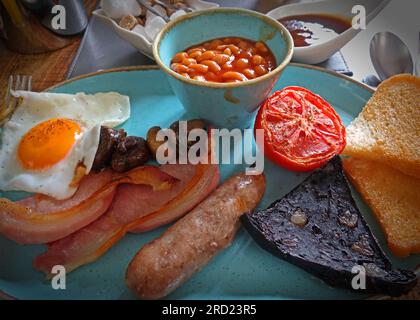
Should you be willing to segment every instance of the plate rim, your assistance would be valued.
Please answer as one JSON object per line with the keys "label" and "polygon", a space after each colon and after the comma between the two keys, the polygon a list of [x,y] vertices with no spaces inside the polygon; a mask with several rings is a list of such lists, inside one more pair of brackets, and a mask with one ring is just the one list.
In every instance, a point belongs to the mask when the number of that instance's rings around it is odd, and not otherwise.
{"label": "plate rim", "polygon": [[[143,65],[139,66],[135,66],[119,67],[102,70],[81,75],[60,82],[41,91],[44,92],[49,91],[79,80],[90,78],[100,75],[110,73],[126,72],[137,71],[141,71],[160,70],[159,66],[155,65]],[[292,62],[286,67],[291,66],[298,67],[298,68],[314,70],[321,72],[349,81],[358,86],[368,91],[373,94],[375,90],[367,85],[354,79],[350,77],[328,69],[321,67],[299,63]],[[0,289],[0,299],[9,300],[21,300],[20,298],[12,296],[8,294],[4,291]]]}
{"label": "plate rim", "polygon": [[[110,73],[126,72],[137,71],[142,71],[159,70],[163,72],[157,65],[142,65],[138,66],[131,66],[119,67],[102,70],[97,71],[77,76],[60,82],[41,91],[44,92],[49,91],[82,79],[94,77],[100,75]],[[290,66],[306,69],[314,70],[328,74],[348,81],[368,91],[373,94],[376,91],[373,88],[359,81],[348,76],[322,67],[300,63],[292,62],[287,65],[285,69]]]}

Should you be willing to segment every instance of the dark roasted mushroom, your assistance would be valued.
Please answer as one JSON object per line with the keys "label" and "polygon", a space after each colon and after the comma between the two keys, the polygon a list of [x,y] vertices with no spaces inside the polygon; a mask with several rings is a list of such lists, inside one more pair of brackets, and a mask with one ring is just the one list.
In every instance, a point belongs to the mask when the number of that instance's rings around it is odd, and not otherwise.
{"label": "dark roasted mushroom", "polygon": [[153,158],[156,158],[156,155],[158,150],[161,145],[165,143],[165,141],[159,141],[157,140],[157,136],[159,131],[162,130],[160,127],[156,126],[151,128],[150,128],[147,134],[147,145],[151,154]]}
{"label": "dark roasted mushroom", "polygon": [[130,136],[120,140],[116,149],[112,156],[111,165],[112,169],[118,172],[125,172],[137,167],[143,165],[149,161],[150,157],[150,153],[147,147],[146,141],[140,137],[136,137]]}
{"label": "dark roasted mushroom", "polygon": [[[197,129],[201,129],[205,130],[206,128],[206,123],[204,120],[198,119],[194,119],[192,120],[188,120],[187,123],[186,131],[187,137],[192,130]],[[170,127],[170,129],[174,131],[176,135],[178,143],[179,143],[180,127],[180,121],[175,121]],[[196,141],[187,141],[187,147],[189,148],[193,145],[198,142],[198,138]]]}
{"label": "dark roasted mushroom", "polygon": [[92,169],[95,171],[99,171],[106,167],[110,165],[112,156],[120,140],[121,139],[126,137],[126,133],[123,129],[117,130],[111,128],[105,127],[101,127],[100,135],[100,139],[98,147],[93,164]]}

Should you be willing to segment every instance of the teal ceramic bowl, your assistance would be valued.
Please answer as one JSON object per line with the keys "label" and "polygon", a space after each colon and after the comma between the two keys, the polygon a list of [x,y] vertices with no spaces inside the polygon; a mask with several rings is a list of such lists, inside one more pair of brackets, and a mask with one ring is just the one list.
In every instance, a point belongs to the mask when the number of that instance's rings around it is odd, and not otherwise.
{"label": "teal ceramic bowl", "polygon": [[[154,58],[163,71],[167,74],[173,91],[189,114],[197,118],[204,119],[221,128],[238,128],[242,129],[250,127],[259,106],[268,96],[284,69],[289,63],[293,54],[293,41],[289,32],[277,21],[262,14],[252,11],[234,8],[219,8],[196,12],[181,17],[167,24],[158,35],[153,46]],[[265,75],[255,79],[239,83],[224,83],[204,82],[186,78],[173,71],[170,67],[171,61],[175,54],[195,45],[214,39],[225,37],[239,37],[255,41],[262,41],[270,48],[276,58],[277,68]]]}

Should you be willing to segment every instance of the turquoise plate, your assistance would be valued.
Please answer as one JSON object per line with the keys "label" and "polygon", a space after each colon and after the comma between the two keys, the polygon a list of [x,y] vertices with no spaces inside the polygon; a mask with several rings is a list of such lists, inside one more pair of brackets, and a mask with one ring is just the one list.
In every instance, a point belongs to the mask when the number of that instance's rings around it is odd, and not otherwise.
{"label": "turquoise plate", "polygon": [[[292,265],[271,255],[259,247],[244,230],[241,230],[231,247],[221,253],[211,263],[184,285],[167,298],[174,299],[350,299],[365,298],[365,295],[345,290],[332,288],[299,268]],[[43,274],[36,272],[31,265],[33,258],[45,250],[44,246],[20,246],[0,236],[0,289],[5,297],[23,299],[130,299],[135,298],[126,287],[124,281],[125,270],[133,255],[146,243],[160,235],[166,228],[161,228],[152,232],[138,235],[129,235],[112,248],[96,262],[82,267],[67,275],[66,290],[53,290],[49,282],[44,279]],[[132,135],[145,136],[148,127],[159,125],[164,127],[181,118],[189,118],[183,108],[171,91],[164,73],[153,67],[121,69],[98,73],[71,80],[51,89],[52,92],[73,93],[83,91],[90,93],[102,91],[116,91],[130,96],[132,105],[132,117],[123,127]],[[291,85],[303,86],[321,95],[333,105],[346,125],[359,113],[372,94],[371,90],[349,78],[320,69],[301,65],[292,64],[286,70],[274,90]],[[264,167],[268,184],[266,194],[259,207],[265,207],[284,195],[303,180],[307,175],[288,172],[267,161]],[[380,243],[392,260],[396,267],[405,267],[413,270],[420,261],[419,254],[403,260],[394,258],[387,249],[383,234],[368,208],[355,192],[355,199]],[[223,180],[237,171],[244,169],[240,166],[224,165],[221,168]],[[13,193],[1,194],[14,200],[18,195]]]}

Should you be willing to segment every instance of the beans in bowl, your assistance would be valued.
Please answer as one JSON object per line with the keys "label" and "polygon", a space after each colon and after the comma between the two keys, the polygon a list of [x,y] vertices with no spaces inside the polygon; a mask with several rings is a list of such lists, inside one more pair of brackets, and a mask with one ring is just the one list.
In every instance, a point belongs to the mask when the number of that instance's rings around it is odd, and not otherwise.
{"label": "beans in bowl", "polygon": [[215,39],[189,48],[182,52],[177,53],[173,58],[171,62],[171,69],[174,71],[187,78],[201,81],[216,82],[220,83],[241,82],[257,78],[266,74],[276,68],[276,63],[274,55],[265,43],[253,41],[237,37]]}

